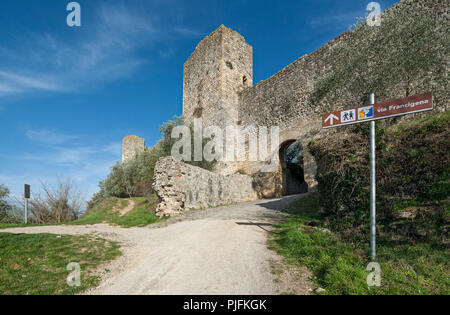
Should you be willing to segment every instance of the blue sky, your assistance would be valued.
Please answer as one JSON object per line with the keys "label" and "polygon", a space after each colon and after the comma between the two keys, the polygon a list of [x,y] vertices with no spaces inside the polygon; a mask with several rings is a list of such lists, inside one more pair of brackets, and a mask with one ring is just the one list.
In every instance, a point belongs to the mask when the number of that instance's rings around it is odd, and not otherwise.
{"label": "blue sky", "polygon": [[[177,0],[80,1],[82,27],[68,27],[66,23],[68,0],[17,0],[1,2],[0,10],[0,184],[6,184],[17,197],[22,194],[24,182],[32,185],[32,193],[37,191],[40,181],[53,186],[57,178],[71,178],[87,199],[98,189],[98,182],[108,174],[110,166],[121,159],[121,140],[123,136],[134,134],[145,138],[148,146],[155,144],[160,138],[158,131],[160,124],[182,113],[182,88],[183,64],[201,39],[223,24],[241,33],[254,48],[254,83],[264,80],[306,53],[310,53],[349,28],[359,16],[364,16],[366,7],[370,1],[354,0],[277,1],[273,0]],[[382,11],[397,2],[393,0],[380,0]]]}

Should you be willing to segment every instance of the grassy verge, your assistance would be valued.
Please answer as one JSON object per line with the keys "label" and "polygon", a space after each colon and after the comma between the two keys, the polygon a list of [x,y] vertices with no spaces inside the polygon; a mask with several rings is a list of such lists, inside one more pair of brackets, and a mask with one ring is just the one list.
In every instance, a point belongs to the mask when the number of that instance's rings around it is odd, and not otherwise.
{"label": "grassy verge", "polygon": [[287,257],[288,261],[306,266],[314,273],[314,280],[318,285],[326,290],[323,294],[450,294],[450,280],[448,276],[450,269],[450,252],[445,246],[434,243],[399,244],[386,239],[378,239],[378,255],[377,260],[381,267],[381,287],[368,288],[366,280],[369,273],[366,269],[368,262],[368,234],[365,242],[363,237],[357,239],[342,241],[339,235],[339,231],[330,231],[323,229],[327,224],[325,219],[318,211],[318,198],[315,194],[294,203],[290,208],[293,216],[284,223],[278,226],[272,245],[277,251]]}
{"label": "grassy verge", "polygon": [[28,227],[45,226],[49,226],[62,225],[67,223],[53,223],[43,224],[27,223],[29,224],[21,223],[0,223],[0,229],[15,228]]}
{"label": "grassy verge", "polygon": [[21,227],[38,226],[37,224],[33,224],[17,223],[0,223],[0,229],[12,228]]}
{"label": "grassy verge", "polygon": [[85,225],[96,224],[105,222],[123,227],[142,227],[159,221],[154,212],[147,210],[156,208],[157,200],[157,196],[152,196],[149,201],[145,197],[131,198],[135,203],[135,206],[132,211],[122,216],[120,214],[119,209],[124,209],[128,204],[129,200],[127,198],[126,200],[118,198],[111,198],[102,203],[95,209],[78,220],[70,223],[76,225]]}
{"label": "grassy verge", "polygon": [[[121,254],[118,243],[87,235],[83,236],[52,235],[44,234],[32,235],[0,233],[0,294],[14,295],[61,294],[74,294],[85,290],[90,287],[97,285],[100,277],[94,273],[102,263],[112,260]],[[70,272],[65,269],[70,262],[78,262],[81,267],[81,287],[71,287],[67,285],[66,280]]]}
{"label": "grassy verge", "polygon": [[[16,224],[4,224],[0,223],[0,229],[53,225],[90,225],[102,223],[107,223],[127,228],[132,227],[141,227],[161,221],[152,210],[156,208],[158,201],[157,195],[153,195],[148,199],[144,197],[139,197],[127,199],[112,197],[101,202],[93,209],[84,215],[80,219],[70,222],[43,224],[26,224],[22,223]],[[130,201],[134,201],[135,205],[131,211],[123,215],[119,214],[121,210],[127,207]]]}

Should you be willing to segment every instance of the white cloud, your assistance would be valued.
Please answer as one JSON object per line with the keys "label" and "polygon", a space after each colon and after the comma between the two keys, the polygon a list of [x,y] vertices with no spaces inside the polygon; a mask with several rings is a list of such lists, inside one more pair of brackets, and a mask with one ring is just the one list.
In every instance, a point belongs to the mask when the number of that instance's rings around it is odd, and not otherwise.
{"label": "white cloud", "polygon": [[41,91],[48,92],[68,92],[100,85],[119,79],[128,77],[137,71],[146,61],[139,53],[141,48],[147,48],[158,42],[165,41],[169,38],[190,37],[195,36],[200,33],[181,26],[154,25],[154,21],[159,19],[144,11],[134,11],[123,5],[104,5],[96,10],[98,16],[89,23],[84,23],[75,37],[63,38],[47,33],[36,33],[17,39],[15,43],[11,43],[7,46],[0,46],[0,97]]}

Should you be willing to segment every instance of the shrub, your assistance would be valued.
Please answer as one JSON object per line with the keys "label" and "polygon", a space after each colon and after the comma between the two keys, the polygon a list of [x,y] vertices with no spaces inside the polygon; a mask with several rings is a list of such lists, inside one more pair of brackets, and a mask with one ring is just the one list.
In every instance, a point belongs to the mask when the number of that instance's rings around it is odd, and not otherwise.
{"label": "shrub", "polygon": [[57,223],[67,222],[75,220],[80,216],[82,208],[83,200],[80,194],[74,190],[73,184],[70,180],[64,181],[66,182],[58,181],[57,188],[53,189],[46,185],[42,184],[43,195],[38,195],[30,200],[30,209],[33,221],[38,224]]}
{"label": "shrub", "polygon": [[9,189],[3,185],[0,184],[0,222],[3,223],[9,223],[9,214],[11,210],[11,205],[5,200],[9,195]]}
{"label": "shrub", "polygon": [[158,146],[157,146],[140,153],[137,157],[122,164],[118,163],[111,168],[111,172],[105,180],[100,183],[101,192],[95,197],[99,200],[103,197],[111,196],[120,197],[128,197],[147,196],[153,192],[151,185],[153,180],[155,164],[161,156]]}
{"label": "shrub", "polygon": [[[160,131],[163,137],[159,144],[161,149],[161,156],[169,156],[173,153],[171,152],[173,145],[180,139],[172,139],[172,132],[175,127],[183,125],[183,120],[179,117],[175,117],[175,119],[171,121],[167,122],[161,126]],[[200,161],[185,161],[185,163],[205,169],[211,171],[214,166],[214,162],[209,162],[203,159]],[[190,126],[191,142],[193,144],[194,142],[194,129],[192,125]],[[203,137],[202,141],[203,147],[208,143],[209,139]],[[191,148],[191,156],[194,157],[194,146],[192,144]]]}

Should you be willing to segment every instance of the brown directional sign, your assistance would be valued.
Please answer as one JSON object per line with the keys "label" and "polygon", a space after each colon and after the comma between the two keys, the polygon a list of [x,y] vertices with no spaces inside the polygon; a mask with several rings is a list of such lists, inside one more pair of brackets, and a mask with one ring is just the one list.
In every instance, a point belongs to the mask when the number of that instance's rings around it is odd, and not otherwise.
{"label": "brown directional sign", "polygon": [[322,115],[322,128],[330,128],[376,120],[381,119],[431,110],[433,109],[433,98],[432,93],[427,93],[425,94],[417,95],[405,98],[378,103],[374,105],[367,105],[325,114]]}

